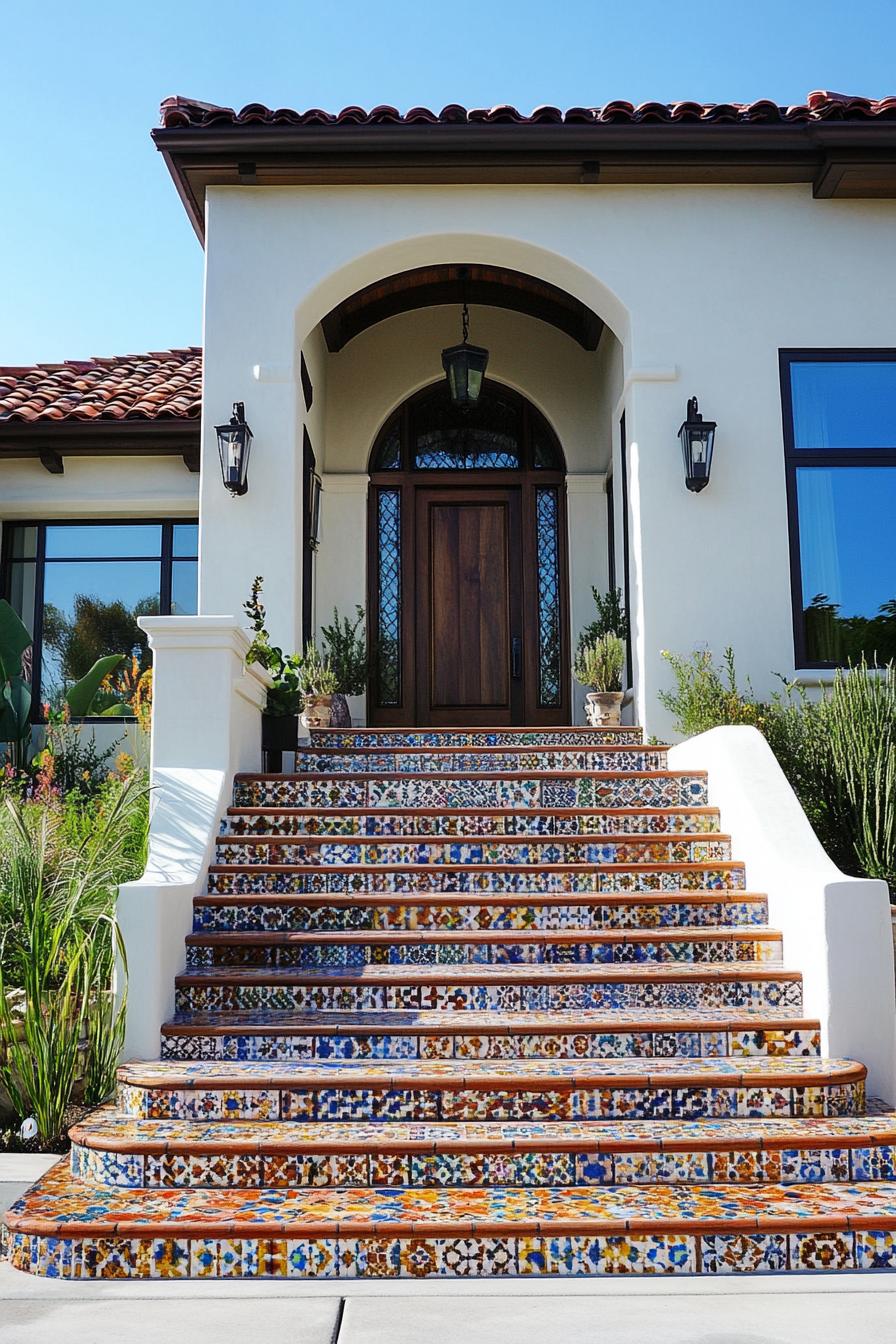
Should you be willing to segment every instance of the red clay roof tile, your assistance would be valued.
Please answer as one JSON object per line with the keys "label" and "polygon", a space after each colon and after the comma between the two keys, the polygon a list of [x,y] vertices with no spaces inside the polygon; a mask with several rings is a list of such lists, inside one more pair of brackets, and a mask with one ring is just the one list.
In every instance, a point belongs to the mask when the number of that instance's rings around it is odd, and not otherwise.
{"label": "red clay roof tile", "polygon": [[470,109],[452,103],[438,113],[418,106],[405,113],[385,104],[368,111],[354,105],[334,114],[316,108],[301,112],[290,109],[271,109],[256,102],[238,110],[178,96],[166,98],[161,105],[161,124],[165,129],[252,125],[384,125],[504,123],[524,125],[540,123],[557,124],[672,123],[687,122],[744,124],[838,120],[896,119],[896,96],[876,99],[817,90],[808,94],[804,105],[782,106],[768,99],[744,104],[706,104],[690,101],[671,103],[648,102],[637,105],[621,100],[590,108],[577,107],[566,110],[544,105],[527,115],[508,105]]}
{"label": "red clay roof tile", "polygon": [[0,423],[60,421],[198,419],[200,414],[202,359],[200,346],[157,352],[28,366],[0,366]]}

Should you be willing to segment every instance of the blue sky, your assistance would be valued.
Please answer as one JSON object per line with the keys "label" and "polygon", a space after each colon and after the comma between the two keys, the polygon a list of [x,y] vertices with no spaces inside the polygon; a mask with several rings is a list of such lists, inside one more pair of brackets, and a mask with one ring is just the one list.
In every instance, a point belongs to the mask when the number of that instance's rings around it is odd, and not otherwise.
{"label": "blue sky", "polygon": [[250,101],[293,107],[393,104],[398,106],[513,103],[526,112],[541,102],[568,106],[626,99],[799,102],[814,87],[879,97],[896,92],[896,0],[609,0],[445,0],[440,4],[403,0],[153,0],[139,5],[127,0],[34,0],[4,7],[0,133],[4,186],[0,211],[0,364],[52,361],[199,343],[201,332],[202,253],[150,136],[162,97],[175,93],[238,107]]}

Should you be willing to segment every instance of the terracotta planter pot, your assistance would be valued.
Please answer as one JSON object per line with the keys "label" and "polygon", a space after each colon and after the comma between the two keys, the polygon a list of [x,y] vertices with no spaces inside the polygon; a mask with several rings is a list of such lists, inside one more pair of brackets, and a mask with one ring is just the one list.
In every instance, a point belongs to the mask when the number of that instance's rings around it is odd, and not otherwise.
{"label": "terracotta planter pot", "polygon": [[623,691],[613,691],[607,692],[591,691],[586,694],[585,701],[586,716],[590,725],[594,727],[615,726],[620,724],[623,695]]}
{"label": "terracotta planter pot", "polygon": [[301,717],[302,725],[308,729],[328,728],[331,723],[332,696],[305,696],[304,711]]}

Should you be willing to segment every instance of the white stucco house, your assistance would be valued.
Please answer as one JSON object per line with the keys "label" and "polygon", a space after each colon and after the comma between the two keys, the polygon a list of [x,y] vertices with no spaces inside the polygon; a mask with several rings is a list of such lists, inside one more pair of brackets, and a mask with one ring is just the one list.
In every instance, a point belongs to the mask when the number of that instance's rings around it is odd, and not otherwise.
{"label": "white stucco house", "polygon": [[[128,1055],[160,1063],[130,1068],[121,1098],[127,1117],[181,1121],[216,1061],[229,1061],[230,1102],[208,1084],[209,1106],[249,1105],[275,1059],[299,1075],[334,1024],[309,1023],[309,1009],[356,1009],[345,1038],[402,1073],[378,1119],[429,1119],[453,1088],[474,1097],[462,1118],[493,1118],[462,1072],[463,1011],[525,1012],[488,1059],[523,1059],[525,1106],[498,1119],[578,1118],[537,1108],[585,1067],[554,1042],[574,1006],[582,1040],[606,1010],[619,1057],[638,1054],[639,1022],[650,1021],[668,1092],[590,1053],[615,1108],[598,1114],[660,1126],[712,1116],[756,1157],[779,1121],[793,1150],[871,1145],[863,1177],[892,1168],[896,1120],[865,1116],[864,1088],[896,1102],[896,1020],[886,884],[847,878],[826,858],[764,741],[751,729],[722,729],[671,747],[645,745],[638,731],[669,740],[667,651],[730,647],[757,695],[773,691],[776,674],[816,687],[852,658],[896,656],[896,563],[891,539],[896,473],[896,103],[815,91],[800,106],[613,103],[592,108],[294,111],[166,99],[154,137],[205,254],[203,347],[0,370],[1,590],[32,630],[36,714],[87,655],[114,651],[129,636],[141,666],[154,657],[152,849],[145,877],[122,888],[119,912],[130,954]],[[655,1175],[626,1214],[666,1230],[615,1263],[599,1198],[570,1224],[572,1241],[593,1230],[602,1265],[685,1271],[896,1267],[896,1190],[792,1195],[779,1165],[767,1209],[729,1199],[739,1236],[717,1235],[718,1210],[671,1218],[654,1189],[711,1179],[699,1153],[689,1174]],[[486,1268],[470,1269],[433,1212],[419,1237],[432,1270],[403,1259],[420,1210],[408,1213],[380,1262],[364,1238],[377,1207],[344,1244],[346,1209],[314,1210],[291,1188],[291,1228],[337,1228],[314,1252],[233,1251],[227,1227],[183,1246],[174,1223],[109,1255],[124,1272],[294,1273],[326,1262],[324,1273],[597,1272],[583,1251],[524,1243],[545,1210],[533,1207],[509,1231],[492,1210]],[[289,776],[258,773],[267,673],[247,660],[244,603],[260,575],[273,642],[296,651],[333,615],[364,607],[372,656],[367,694],[353,702],[356,725],[380,731],[312,741]],[[594,611],[591,591],[621,590],[629,623],[624,727],[589,736],[570,654]],[[40,1189],[10,1219],[20,1266],[52,1274]],[[485,373],[475,405],[459,410],[442,360],[465,336]],[[440,1009],[433,1097],[413,1092],[420,1026],[411,1011]],[[106,1272],[81,1244],[133,1213],[119,1190],[88,1233],[56,1229],[88,1277]],[[715,430],[712,457],[686,463],[679,431],[699,413]],[[232,414],[252,431],[249,459],[219,459],[219,433]],[[617,1168],[576,1168],[576,1185],[641,1181]],[[798,1181],[845,1181],[860,1168],[809,1163]],[[489,977],[538,983],[529,998],[491,997]],[[417,891],[434,892],[417,924],[397,922]],[[379,1095],[346,1064],[345,1097]],[[466,1211],[457,1190],[445,1198],[451,1237]],[[357,1118],[336,1105],[285,1117]],[[353,834],[379,837],[363,847],[326,843]],[[197,1193],[193,1225],[216,1226]],[[392,1039],[371,1018],[394,1009]],[[77,1178],[104,1180],[84,1157]]]}
{"label": "white stucco house", "polygon": [[[669,679],[660,651],[733,645],[740,668],[763,693],[777,672],[815,682],[849,653],[892,646],[881,610],[894,593],[887,533],[893,487],[896,275],[892,263],[894,106],[816,92],[802,108],[697,106],[472,112],[274,112],[254,105],[238,113],[177,98],[166,100],[155,138],[206,254],[204,349],[3,371],[0,384],[0,512],[4,528],[4,588],[30,621],[40,622],[43,603],[72,604],[83,560],[134,560],[103,570],[103,592],[130,605],[155,596],[160,612],[239,613],[255,574],[262,574],[273,635],[295,649],[333,612],[364,605],[381,662],[361,713],[371,725],[453,722],[564,723],[582,715],[568,650],[592,612],[591,588],[622,587],[630,619],[631,718],[662,736],[669,725],[656,693]],[[449,532],[476,519],[460,548],[481,544],[492,574],[505,567],[500,591],[428,598],[423,565],[439,567]],[[490,353],[480,410],[453,428],[440,352],[458,341],[466,297],[472,341]],[[214,430],[240,401],[254,435],[247,494],[236,499],[223,488]],[[686,489],[678,431],[692,395],[717,427],[709,486],[698,494]],[[460,615],[466,641],[489,639],[477,676],[466,684],[437,684],[426,650],[451,636]],[[77,534],[56,529],[87,520],[118,525]],[[321,485],[316,539],[308,519],[317,475]],[[448,487],[453,508],[432,512],[433,497]]]}

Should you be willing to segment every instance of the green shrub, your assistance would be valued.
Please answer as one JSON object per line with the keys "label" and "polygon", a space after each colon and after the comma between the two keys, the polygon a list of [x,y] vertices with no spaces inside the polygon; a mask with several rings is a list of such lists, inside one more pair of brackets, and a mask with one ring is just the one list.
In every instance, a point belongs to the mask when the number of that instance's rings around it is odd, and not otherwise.
{"label": "green shrub", "polygon": [[0,1078],[20,1119],[35,1118],[41,1143],[59,1143],[73,1100],[92,1105],[111,1095],[124,1032],[124,995],[112,996],[116,956],[125,964],[115,913],[118,884],[143,870],[148,826],[148,793],[145,775],[135,774],[125,781],[113,780],[92,800],[76,795],[24,802],[11,789],[0,802]]}
{"label": "green shrub", "polygon": [[366,643],[364,627],[365,617],[364,607],[357,605],[355,621],[340,616],[338,609],[334,607],[332,624],[322,626],[321,631],[322,656],[332,667],[337,683],[337,690],[345,695],[359,695],[366,690],[368,669]]}
{"label": "green shrub", "polygon": [[598,692],[620,691],[622,687],[622,674],[625,658],[625,647],[622,639],[608,632],[590,644],[579,645],[572,673],[580,684]]}
{"label": "green shrub", "polygon": [[577,655],[585,646],[592,645],[606,634],[617,635],[624,641],[628,635],[628,623],[624,608],[621,589],[617,588],[610,590],[604,595],[593,585],[591,590],[597,613],[596,619],[584,627],[579,635],[577,643]]}
{"label": "green shrub", "polygon": [[674,715],[676,729],[687,737],[720,725],[751,724],[764,733],[827,853],[842,870],[885,880],[892,894],[896,894],[896,664],[871,671],[865,661],[835,673],[833,684],[818,701],[810,700],[803,689],[781,679],[782,687],[766,702],[755,700],[748,680],[742,690],[738,687],[733,651],[727,648],[719,666],[708,651],[700,650],[687,657],[665,653],[675,676],[675,690],[660,693],[660,701]]}

